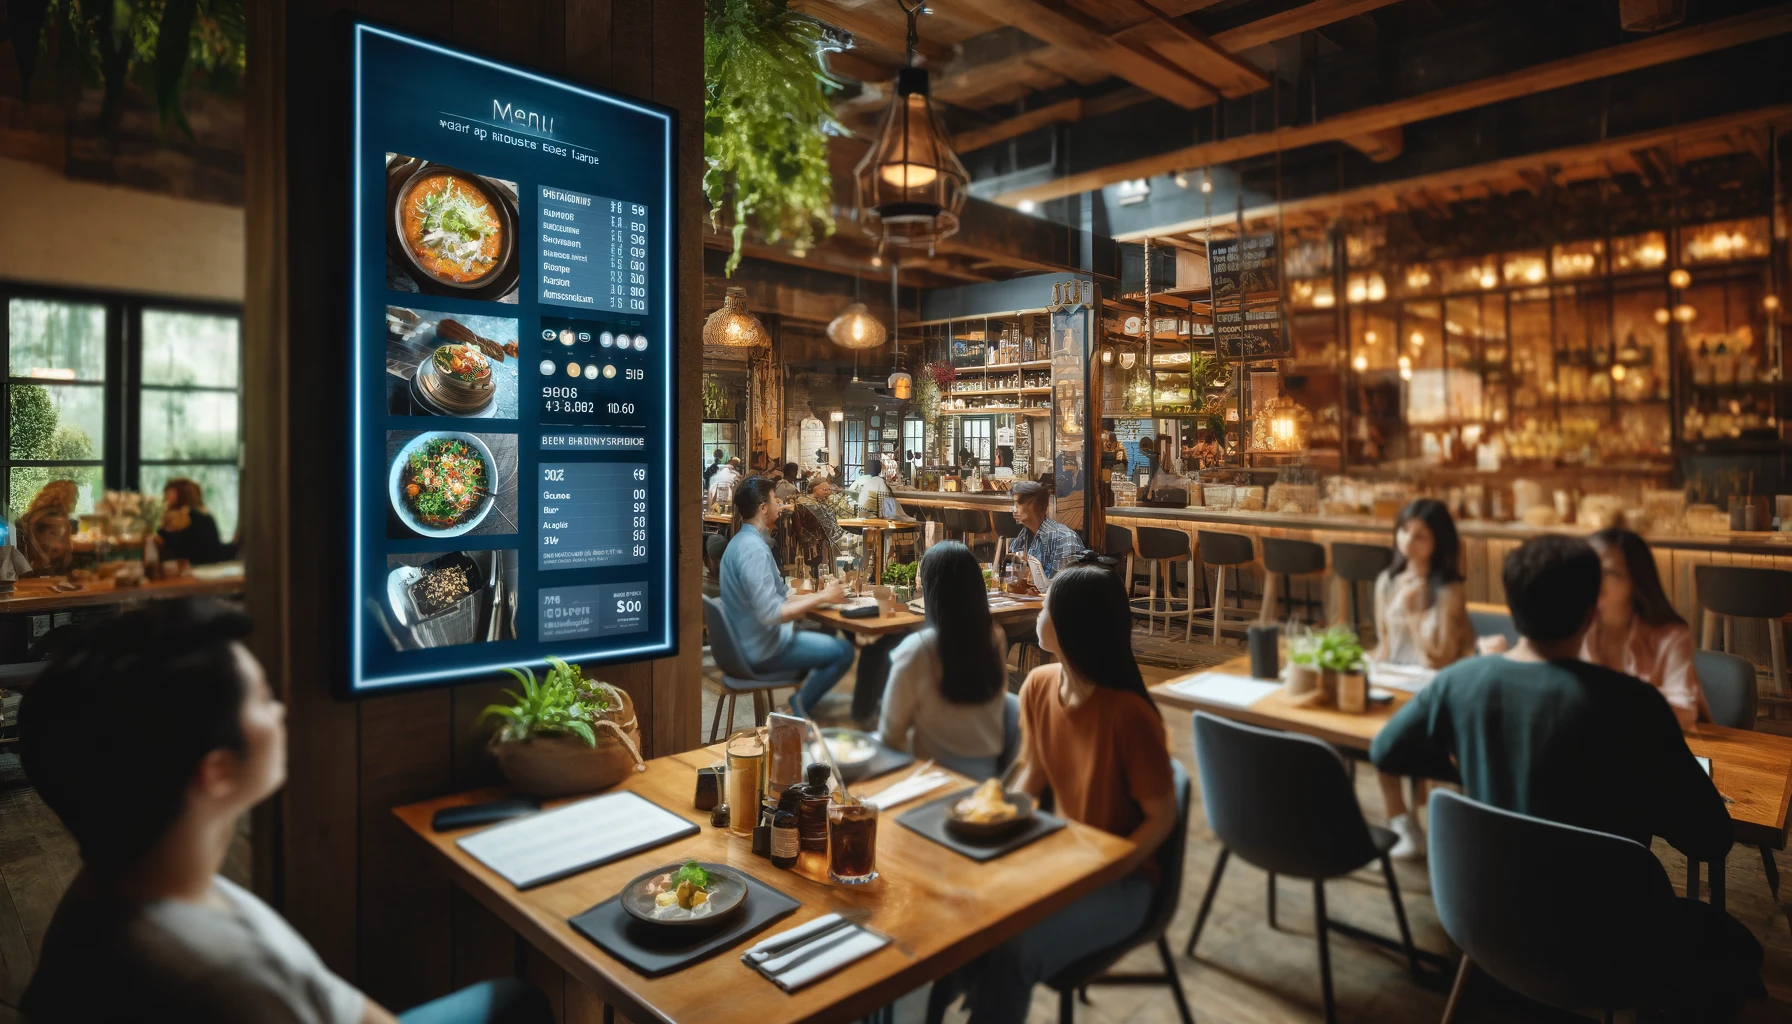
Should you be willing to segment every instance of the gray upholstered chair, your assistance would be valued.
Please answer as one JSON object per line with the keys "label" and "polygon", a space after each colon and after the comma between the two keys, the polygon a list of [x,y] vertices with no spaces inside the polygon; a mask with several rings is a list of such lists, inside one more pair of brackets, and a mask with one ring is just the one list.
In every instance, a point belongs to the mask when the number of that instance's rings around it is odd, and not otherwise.
{"label": "gray upholstered chair", "polygon": [[727,704],[727,721],[732,725],[738,696],[746,692],[753,699],[756,724],[763,724],[772,707],[772,692],[779,687],[800,687],[807,677],[809,669],[801,669],[767,673],[756,671],[743,655],[719,599],[705,595],[702,600],[712,656],[722,675],[723,694],[719,697],[708,743],[716,743],[722,738],[723,704]]}

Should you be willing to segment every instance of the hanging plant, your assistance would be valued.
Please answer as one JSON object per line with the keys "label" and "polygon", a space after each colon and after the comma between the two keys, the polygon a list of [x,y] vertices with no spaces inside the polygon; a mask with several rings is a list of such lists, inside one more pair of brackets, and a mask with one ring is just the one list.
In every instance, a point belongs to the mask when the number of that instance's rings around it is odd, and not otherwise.
{"label": "hanging plant", "polygon": [[788,239],[799,253],[814,245],[819,227],[822,238],[833,233],[831,174],[828,161],[828,135],[838,132],[828,95],[840,86],[825,71],[822,54],[837,47],[817,21],[789,10],[788,0],[706,0],[705,47],[705,188],[713,224],[719,226],[726,207],[734,246],[724,271],[730,275],[740,262],[746,230],[752,225],[770,245]]}
{"label": "hanging plant", "polygon": [[719,377],[713,374],[704,374],[703,379],[703,406],[705,418],[715,420],[733,418],[734,406],[734,398],[730,391]]}
{"label": "hanging plant", "polygon": [[922,421],[930,423],[938,418],[941,398],[941,390],[934,377],[923,373],[915,382],[914,406]]}

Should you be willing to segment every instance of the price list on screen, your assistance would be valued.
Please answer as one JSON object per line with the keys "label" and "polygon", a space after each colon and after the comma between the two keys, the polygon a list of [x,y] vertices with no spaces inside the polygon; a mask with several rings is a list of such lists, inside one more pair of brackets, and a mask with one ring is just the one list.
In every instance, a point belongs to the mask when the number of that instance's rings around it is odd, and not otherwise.
{"label": "price list on screen", "polygon": [[648,561],[647,519],[649,475],[646,465],[610,463],[543,463],[538,470],[540,529],[538,568],[542,571],[632,565]]}
{"label": "price list on screen", "polygon": [[538,189],[539,300],[544,303],[637,314],[648,311],[648,206],[543,184]]}

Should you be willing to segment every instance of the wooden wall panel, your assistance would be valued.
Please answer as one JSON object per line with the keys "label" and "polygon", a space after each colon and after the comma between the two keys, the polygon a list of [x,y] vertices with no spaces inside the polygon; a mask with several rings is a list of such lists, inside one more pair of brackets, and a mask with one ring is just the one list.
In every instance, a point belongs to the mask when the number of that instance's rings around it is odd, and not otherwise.
{"label": "wooden wall panel", "polygon": [[[341,338],[344,314],[339,278],[346,203],[338,152],[306,141],[338,135],[342,102],[332,86],[341,73],[328,35],[333,14],[347,9],[557,74],[677,107],[677,337],[683,374],[677,383],[682,435],[697,432],[700,401],[702,6],[695,0],[455,0],[439,5],[392,0],[267,0],[250,5],[246,321],[244,514],[250,605],[259,623],[254,647],[289,706],[291,779],[278,804],[258,817],[256,883],[337,970],[391,1008],[402,1008],[485,976],[522,972],[549,989],[558,1017],[599,1019],[602,1007],[587,997],[568,999],[559,969],[538,954],[521,955],[516,939],[494,916],[422,865],[421,852],[392,822],[392,805],[496,781],[478,712],[500,696],[496,680],[345,703],[331,694],[342,644],[339,584],[330,552],[344,549],[343,524],[305,509],[341,506],[341,495],[300,491],[309,480],[336,481],[329,462],[346,440],[331,404],[305,400],[335,386],[323,377],[331,364],[294,339]],[[675,612],[682,653],[672,658],[607,668],[597,674],[625,688],[635,701],[650,756],[697,746],[701,704],[698,469],[675,461],[676,570],[683,585]]]}

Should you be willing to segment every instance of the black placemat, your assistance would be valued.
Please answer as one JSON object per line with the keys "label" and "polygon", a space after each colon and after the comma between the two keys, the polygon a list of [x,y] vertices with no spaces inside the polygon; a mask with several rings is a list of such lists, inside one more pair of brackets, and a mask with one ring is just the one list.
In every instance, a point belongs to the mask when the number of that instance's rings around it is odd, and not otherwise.
{"label": "black placemat", "polygon": [[946,830],[947,809],[955,802],[970,794],[973,789],[965,789],[932,801],[897,817],[898,823],[972,860],[986,862],[997,858],[1064,827],[1067,822],[1046,812],[1037,812],[1033,822],[1017,833],[998,842],[987,843],[969,842]]}
{"label": "black placemat", "polygon": [[[874,740],[873,744],[877,747],[877,753],[869,759],[855,765],[841,766],[841,772],[848,785],[867,779],[874,778],[897,770],[912,764],[917,760],[913,754],[897,750]],[[815,751],[811,749],[811,756],[815,756]]]}
{"label": "black placemat", "polygon": [[801,903],[743,871],[739,872],[749,892],[742,906],[712,930],[655,926],[639,920],[622,908],[620,895],[612,897],[569,919],[571,926],[606,952],[645,977],[658,977],[681,969],[717,953],[796,910]]}

